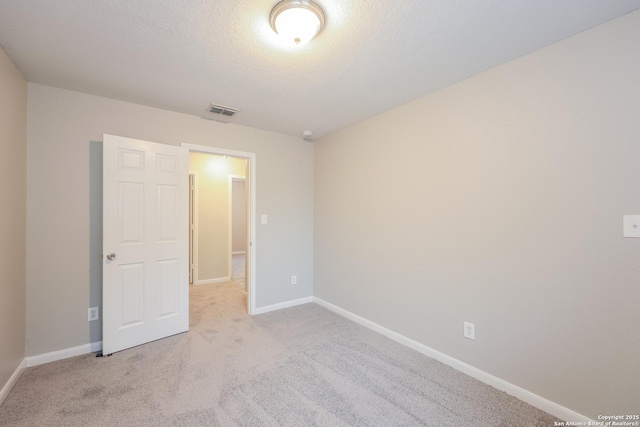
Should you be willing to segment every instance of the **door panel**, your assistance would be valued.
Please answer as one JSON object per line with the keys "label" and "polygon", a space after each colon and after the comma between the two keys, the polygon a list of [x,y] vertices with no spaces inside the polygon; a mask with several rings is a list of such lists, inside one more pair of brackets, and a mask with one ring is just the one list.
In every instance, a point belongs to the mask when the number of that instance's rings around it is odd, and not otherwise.
{"label": "door panel", "polygon": [[178,210],[176,209],[178,202],[178,186],[159,185],[157,188],[157,201],[158,223],[158,242],[163,243],[176,242],[178,239],[178,232],[179,228],[178,219]]}
{"label": "door panel", "polygon": [[118,317],[122,319],[120,323],[119,327],[128,327],[144,323],[144,263],[134,263],[136,264],[120,265],[120,282],[118,287],[120,291],[118,296],[120,301],[119,308],[121,307],[121,313]]}
{"label": "door panel", "polygon": [[167,260],[158,261],[159,283],[159,290],[158,294],[159,298],[159,318],[164,318],[170,316],[174,316],[179,314],[179,309],[178,305],[180,285],[179,276],[179,260],[175,259]]}
{"label": "door panel", "polygon": [[144,244],[144,184],[140,183],[124,182],[119,182],[119,198],[118,202],[119,214],[119,223],[121,239],[120,244]]}
{"label": "door panel", "polygon": [[[188,151],[183,148],[108,135],[104,135],[103,154],[103,249],[104,253],[103,286],[103,353],[108,354],[188,330]],[[114,259],[108,259],[107,254],[113,254]]]}

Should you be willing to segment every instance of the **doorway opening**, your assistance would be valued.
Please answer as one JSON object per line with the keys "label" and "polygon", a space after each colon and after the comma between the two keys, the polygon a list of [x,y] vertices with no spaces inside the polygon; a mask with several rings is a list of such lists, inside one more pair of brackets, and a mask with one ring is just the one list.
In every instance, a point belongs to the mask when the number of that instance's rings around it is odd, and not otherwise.
{"label": "doorway opening", "polygon": [[[247,207],[246,174],[246,161],[237,162],[209,154],[191,153],[190,158],[189,187],[189,284],[205,284],[229,280],[241,282],[246,295],[248,286],[245,279],[247,236]],[[228,271],[219,270],[216,279],[203,279],[198,269],[199,259],[199,240],[200,234],[204,234],[204,238],[209,240],[207,249],[211,252],[212,243],[217,246],[218,258],[221,254],[230,253],[228,257],[229,264]],[[207,163],[221,161],[231,171],[242,174],[228,174],[228,189],[227,194],[219,190],[226,190],[220,185],[215,185],[215,177],[204,177],[201,188],[198,178],[200,173],[208,174]],[[204,216],[206,221],[224,232],[223,226],[228,223],[229,247],[225,252],[223,239],[198,232],[198,220],[199,216]],[[216,213],[220,216],[220,211],[212,212],[211,203],[221,205],[227,196],[229,209],[228,218],[216,218]],[[199,197],[203,197],[207,199],[201,211],[198,201]],[[221,174],[217,181],[224,180],[225,175]]]}
{"label": "doorway opening", "polygon": [[[255,310],[255,252],[253,251],[255,222],[255,154],[251,153],[187,144],[181,144],[189,150],[189,183],[190,187],[189,214],[190,245],[189,256],[190,298],[200,309],[203,305],[217,311],[216,305],[232,302],[237,307],[239,303],[238,295],[242,294],[242,311],[251,315]],[[202,315],[195,311],[194,322]]]}

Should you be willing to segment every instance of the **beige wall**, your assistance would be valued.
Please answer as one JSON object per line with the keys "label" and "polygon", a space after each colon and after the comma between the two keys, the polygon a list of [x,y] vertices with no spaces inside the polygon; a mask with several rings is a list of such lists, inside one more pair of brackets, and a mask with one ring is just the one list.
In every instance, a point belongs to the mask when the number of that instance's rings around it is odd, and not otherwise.
{"label": "beige wall", "polygon": [[189,160],[189,168],[191,173],[195,172],[197,176],[198,193],[197,197],[198,211],[198,251],[198,262],[197,275],[194,279],[194,283],[203,284],[213,281],[221,281],[230,280],[230,224],[230,176],[236,176],[245,177],[247,162],[243,159],[200,153],[190,153]]}
{"label": "beige wall", "polygon": [[[27,355],[36,355],[101,340],[101,322],[87,322],[87,307],[101,306],[102,248],[102,138],[105,133],[175,145],[190,143],[256,153],[256,212],[269,214],[269,224],[256,226],[256,302],[259,307],[310,296],[312,292],[313,184],[313,146],[300,138],[202,119],[197,117],[35,84],[29,83],[28,104],[28,169],[27,282]],[[290,279],[291,272],[299,272],[299,285],[291,286]]]}
{"label": "beige wall", "polygon": [[[314,295],[462,361],[573,410],[596,419],[598,414],[637,414],[640,397],[640,308],[640,239],[622,238],[622,214],[640,214],[640,12],[635,12],[346,129],[315,143],[315,194]],[[476,341],[462,338],[463,320],[476,323]]]}
{"label": "beige wall", "polygon": [[24,358],[25,348],[26,240],[26,178],[27,82],[0,46],[0,193],[1,197],[0,206],[0,390],[4,386]]}

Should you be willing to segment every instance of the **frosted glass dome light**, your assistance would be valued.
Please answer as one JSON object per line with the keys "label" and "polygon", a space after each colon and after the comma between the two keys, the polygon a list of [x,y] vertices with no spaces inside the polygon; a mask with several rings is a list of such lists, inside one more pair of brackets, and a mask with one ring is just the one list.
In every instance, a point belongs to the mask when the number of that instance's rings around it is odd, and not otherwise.
{"label": "frosted glass dome light", "polygon": [[275,32],[286,40],[296,44],[303,44],[309,41],[323,29],[325,20],[324,12],[320,6],[313,1],[301,0],[283,0],[275,5],[271,12],[270,19],[271,25]]}

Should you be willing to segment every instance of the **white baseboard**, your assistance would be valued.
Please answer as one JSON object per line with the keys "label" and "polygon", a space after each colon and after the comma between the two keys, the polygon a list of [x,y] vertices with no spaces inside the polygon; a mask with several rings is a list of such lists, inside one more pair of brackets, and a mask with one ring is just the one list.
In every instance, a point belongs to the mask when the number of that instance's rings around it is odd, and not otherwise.
{"label": "white baseboard", "polygon": [[208,279],[198,280],[196,284],[197,285],[205,285],[210,284],[221,283],[231,281],[231,277],[223,277],[219,278]]}
{"label": "white baseboard", "polygon": [[256,308],[253,314],[255,315],[286,308],[313,302],[313,297],[307,297],[285,302],[262,307]]}
{"label": "white baseboard", "polygon": [[505,392],[564,421],[579,421],[588,422],[593,420],[585,416],[544,398],[520,387],[492,375],[454,358],[379,325],[344,309],[314,296],[314,302],[346,318],[364,326],[389,338],[443,363],[474,378]]}
{"label": "white baseboard", "polygon": [[29,367],[37,366],[43,364],[76,356],[101,351],[102,349],[102,341],[99,341],[79,346],[38,355],[26,357],[26,366]]}
{"label": "white baseboard", "polygon": [[23,359],[16,369],[7,382],[0,391],[0,404],[1,406],[9,394],[13,387],[17,382],[27,365],[26,359]]}
{"label": "white baseboard", "polygon": [[245,255],[246,253],[246,251],[236,251],[231,253],[233,254],[231,255],[242,255],[240,254]]}

